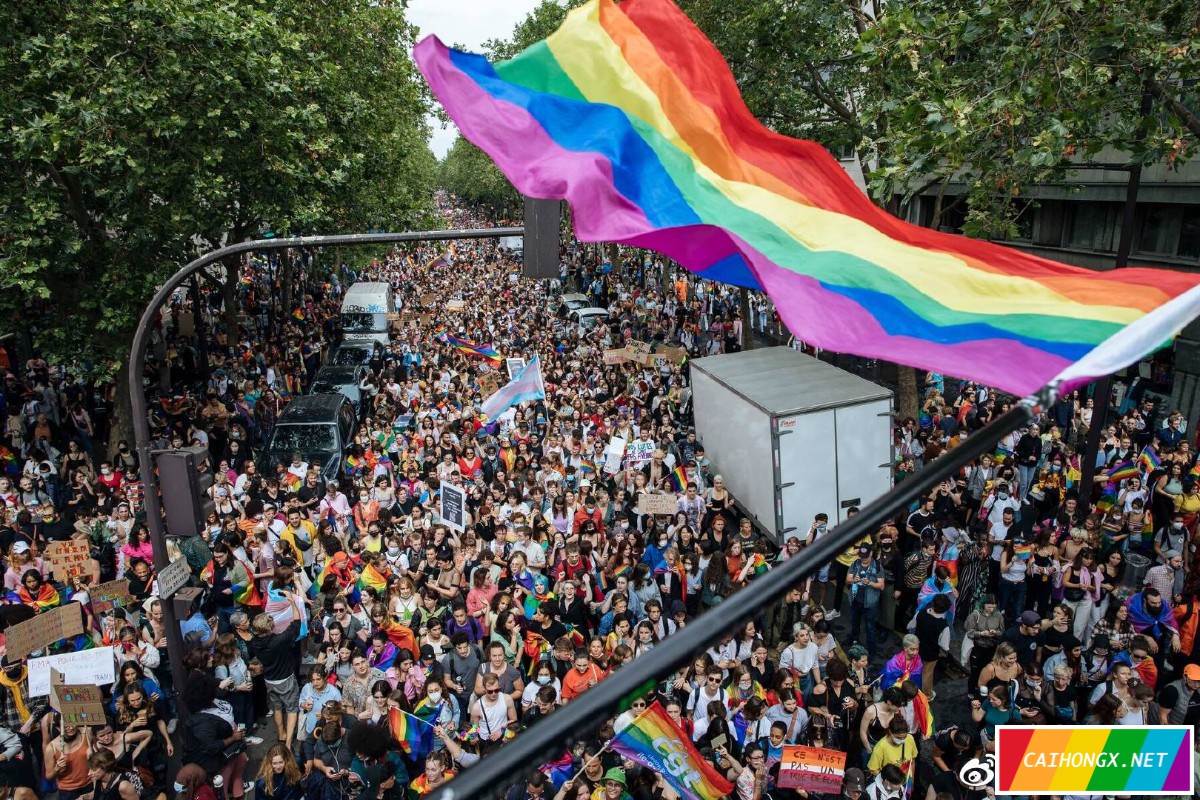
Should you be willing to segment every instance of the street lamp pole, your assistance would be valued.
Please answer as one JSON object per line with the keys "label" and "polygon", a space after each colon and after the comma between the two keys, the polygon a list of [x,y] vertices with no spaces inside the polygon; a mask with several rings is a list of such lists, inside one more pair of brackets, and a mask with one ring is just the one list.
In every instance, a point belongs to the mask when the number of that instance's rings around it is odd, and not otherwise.
{"label": "street lamp pole", "polygon": [[[353,247],[409,242],[496,238],[523,235],[523,227],[505,228],[318,236],[246,241],[220,248],[195,259],[177,272],[159,288],[143,312],[135,331],[127,367],[134,439],[145,492],[146,520],[152,546],[155,572],[160,574],[170,563],[167,551],[162,506],[162,502],[171,502],[170,498],[160,498],[151,444],[151,434],[143,373],[150,335],[162,308],[176,290],[206,266],[227,257],[253,252],[284,250],[290,248],[344,246]],[[182,690],[186,679],[183,666],[183,639],[170,598],[160,598],[167,641],[168,656],[177,691]],[[186,717],[186,707],[179,703],[180,717]]]}

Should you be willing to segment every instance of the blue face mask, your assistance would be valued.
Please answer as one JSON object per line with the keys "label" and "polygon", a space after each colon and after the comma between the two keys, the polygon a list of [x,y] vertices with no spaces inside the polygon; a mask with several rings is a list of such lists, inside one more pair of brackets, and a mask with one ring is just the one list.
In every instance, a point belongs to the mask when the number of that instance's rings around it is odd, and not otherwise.
{"label": "blue face mask", "polygon": [[173,785],[174,791],[178,794],[185,793],[186,787],[177,781]]}

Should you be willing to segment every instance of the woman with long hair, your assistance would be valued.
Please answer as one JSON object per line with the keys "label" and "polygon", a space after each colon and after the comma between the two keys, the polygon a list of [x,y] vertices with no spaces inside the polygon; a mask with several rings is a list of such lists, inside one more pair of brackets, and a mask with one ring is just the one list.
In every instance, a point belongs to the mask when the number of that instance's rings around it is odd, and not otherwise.
{"label": "woman with long hair", "polygon": [[281,743],[277,743],[269,748],[262,761],[255,784],[255,797],[276,800],[304,800],[303,778],[294,756],[287,746]]}
{"label": "woman with long hair", "polygon": [[253,681],[247,664],[243,658],[233,633],[219,634],[213,653],[214,676],[218,679],[224,698],[231,704],[236,724],[250,729],[254,724]]}
{"label": "woman with long hair", "polygon": [[215,790],[211,783],[207,772],[201,767],[195,764],[185,764],[177,774],[174,783],[182,788],[178,800],[217,800]]}

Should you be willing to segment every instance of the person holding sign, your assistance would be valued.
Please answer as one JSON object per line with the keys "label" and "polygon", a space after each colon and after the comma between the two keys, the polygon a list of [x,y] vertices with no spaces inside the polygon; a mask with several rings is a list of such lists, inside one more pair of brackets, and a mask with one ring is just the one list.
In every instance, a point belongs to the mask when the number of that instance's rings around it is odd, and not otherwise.
{"label": "person holding sign", "polygon": [[60,735],[46,744],[43,749],[43,757],[46,779],[57,782],[59,800],[75,800],[84,794],[90,785],[88,758],[90,747],[90,737],[85,734],[86,729],[75,725],[62,724]]}

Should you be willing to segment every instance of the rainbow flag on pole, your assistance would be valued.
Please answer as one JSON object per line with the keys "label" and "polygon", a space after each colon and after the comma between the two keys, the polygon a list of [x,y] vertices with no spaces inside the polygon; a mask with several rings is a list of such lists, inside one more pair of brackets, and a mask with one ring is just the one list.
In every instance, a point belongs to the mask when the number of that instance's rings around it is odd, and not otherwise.
{"label": "rainbow flag on pole", "polygon": [[451,335],[447,335],[441,340],[465,354],[481,358],[495,365],[499,365],[502,359],[500,355],[491,344],[480,345]]}
{"label": "rainbow flag on pole", "polygon": [[1137,463],[1146,473],[1150,473],[1160,468],[1162,464],[1161,460],[1152,446],[1147,445],[1139,455]]}
{"label": "rainbow flag on pole", "polygon": [[702,758],[688,737],[674,723],[656,700],[641,714],[615,736],[609,744],[612,750],[660,775],[686,800],[717,800],[734,792],[734,786],[710,764]]}
{"label": "rainbow flag on pole", "polygon": [[419,759],[426,755],[433,749],[433,725],[415,716],[397,708],[390,708],[389,713],[389,730],[405,752],[411,754],[414,759]]}
{"label": "rainbow flag on pole", "polygon": [[672,471],[667,476],[675,492],[683,492],[686,488],[688,481],[687,475],[682,466],[676,465]]}
{"label": "rainbow flag on pole", "polygon": [[1107,479],[1109,483],[1117,483],[1121,481],[1141,476],[1138,466],[1134,463],[1130,461],[1125,461],[1114,465],[1109,471]]}
{"label": "rainbow flag on pole", "polygon": [[874,204],[821,144],[775,134],[752,117],[720,52],[670,0],[591,0],[568,15],[559,30],[508,61],[492,65],[482,56],[453,51],[432,35],[418,43],[413,56],[435,95],[466,138],[486,152],[522,195],[568,200],[580,241],[610,241],[660,251],[706,279],[765,291],[795,336],[819,348],[902,363],[972,380],[1021,396],[1057,380],[1064,391],[1120,369],[1168,343],[1200,310],[1200,274],[1137,268],[1098,273],[983,241],[911,225]]}

